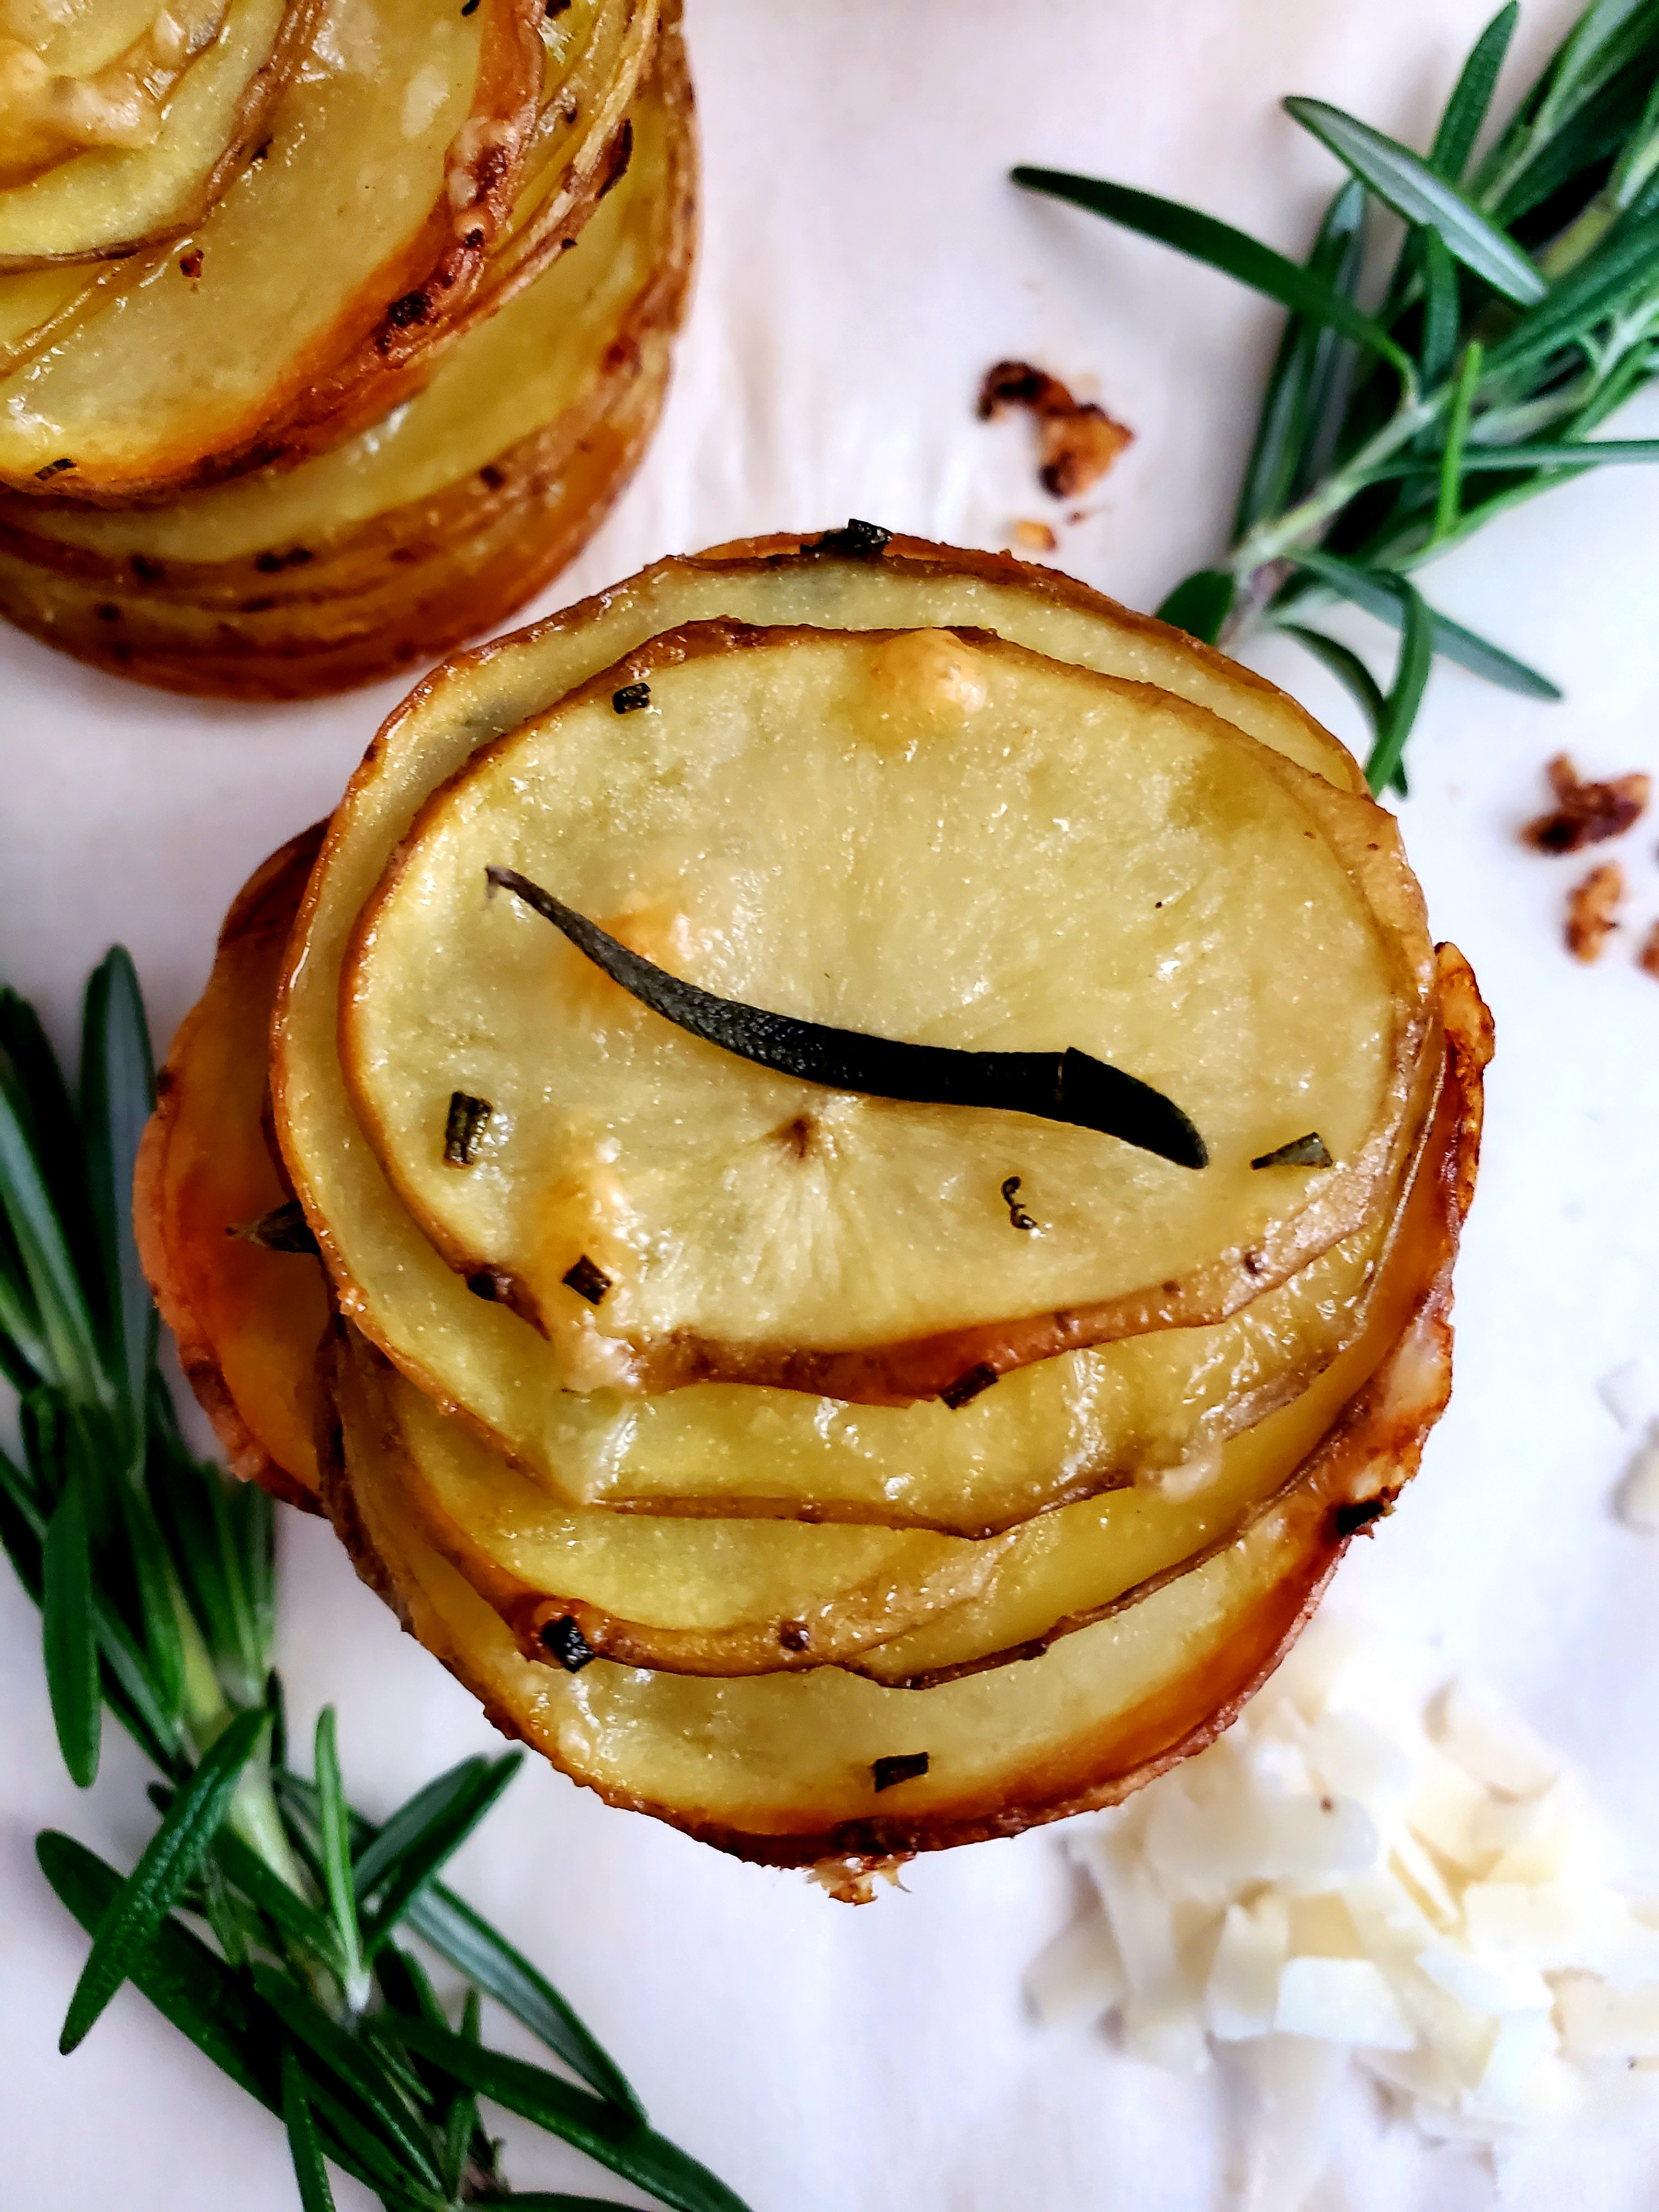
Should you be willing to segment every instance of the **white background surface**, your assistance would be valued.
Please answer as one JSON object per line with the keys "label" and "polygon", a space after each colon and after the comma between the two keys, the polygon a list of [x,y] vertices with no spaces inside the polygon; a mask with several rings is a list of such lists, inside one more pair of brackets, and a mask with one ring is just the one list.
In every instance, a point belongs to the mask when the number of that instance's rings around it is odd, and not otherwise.
{"label": "white background surface", "polygon": [[[1291,90],[1324,95],[1421,144],[1486,0],[691,0],[690,30],[708,170],[702,280],[664,431],[623,507],[546,604],[576,597],[657,556],[750,531],[836,525],[852,514],[964,544],[1003,544],[1012,519],[1056,514],[1035,485],[1025,426],[974,423],[976,379],[1004,354],[1039,361],[1134,426],[1138,441],[1062,541],[1059,563],[1141,606],[1219,545],[1277,315],[1224,280],[1005,184],[1015,160],[1090,169],[1200,202],[1299,253],[1334,168],[1275,106]],[[1659,1550],[1613,1522],[1607,1502],[1629,1448],[1595,1395],[1597,1377],[1659,1342],[1659,987],[1631,966],[1633,927],[1598,970],[1577,969],[1559,949],[1559,904],[1581,863],[1529,854],[1513,832],[1541,802],[1540,763],[1566,744],[1588,772],[1659,766],[1659,559],[1652,477],[1626,471],[1576,486],[1504,522],[1433,574],[1432,596],[1555,674],[1569,703],[1529,706],[1443,669],[1414,741],[1407,831],[1437,927],[1471,955],[1499,1023],[1488,1151],[1461,1275],[1456,1400],[1399,1513],[1343,1569],[1340,1590],[1498,1685],[1583,1762],[1649,1874],[1659,1874],[1659,1760],[1653,1756]],[[922,1861],[871,1911],[845,1911],[802,1881],[732,1863],[534,1767],[463,1856],[457,1881],[552,1973],[639,2083],[654,2118],[764,2212],[1194,2212],[1229,2203],[1235,2147],[1218,2093],[1127,2062],[1101,2036],[1051,2039],[1024,2020],[1019,1972],[1070,1911],[1071,1881],[1052,1832]],[[11,635],[0,635],[0,969],[67,1033],[82,975],[115,938],[134,949],[163,1043],[202,982],[227,899],[263,853],[328,806],[399,686],[317,707],[264,711],[181,702],[124,687]],[[281,2135],[127,1991],[72,2062],[55,2056],[57,2026],[84,1950],[35,1873],[32,1835],[51,1822],[128,1864],[149,1827],[139,1761],[112,1729],[97,1790],[83,1799],[61,1778],[41,1686],[35,1616],[0,1578],[0,2172],[8,2203],[261,2212],[295,2202]],[[373,1811],[489,1737],[468,1699],[397,1631],[320,1528],[284,1529],[283,1657],[299,1734],[325,1697],[338,1700],[348,1777]],[[1461,2212],[1495,2202],[1491,2175],[1471,2154],[1427,2150],[1356,2100],[1321,2212]],[[1659,2148],[1547,2146],[1505,2200],[1530,2212],[1635,2212],[1659,2202]],[[513,2179],[641,2201],[553,2147],[514,2153]],[[1354,738],[1346,702],[1289,647],[1262,663]],[[1659,908],[1651,818],[1621,849],[1643,931]],[[1565,0],[1530,0],[1509,83],[1560,33]]]}

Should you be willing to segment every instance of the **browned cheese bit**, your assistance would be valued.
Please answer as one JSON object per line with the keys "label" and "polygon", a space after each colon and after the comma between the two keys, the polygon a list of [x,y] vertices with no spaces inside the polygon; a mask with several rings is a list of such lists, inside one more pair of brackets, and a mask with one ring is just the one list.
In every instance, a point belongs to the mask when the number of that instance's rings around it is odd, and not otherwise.
{"label": "browned cheese bit", "polygon": [[1581,781],[1569,757],[1561,753],[1548,762],[1546,772],[1557,802],[1555,807],[1527,823],[1521,833],[1523,840],[1545,854],[1568,854],[1624,834],[1640,817],[1648,803],[1651,781],[1647,773],[1637,772],[1604,781]]}
{"label": "browned cheese bit", "polygon": [[1618,907],[1625,895],[1623,872],[1616,863],[1606,863],[1592,870],[1568,895],[1565,938],[1573,957],[1588,964],[1599,959],[1607,937],[1616,926]]}

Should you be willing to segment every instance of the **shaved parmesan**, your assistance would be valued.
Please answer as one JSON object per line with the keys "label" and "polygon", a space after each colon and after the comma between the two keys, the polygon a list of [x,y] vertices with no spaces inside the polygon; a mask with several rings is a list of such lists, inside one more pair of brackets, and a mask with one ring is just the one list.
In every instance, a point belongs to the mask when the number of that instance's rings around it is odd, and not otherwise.
{"label": "shaved parmesan", "polygon": [[1559,1755],[1490,1692],[1455,1680],[1423,1706],[1407,1688],[1422,1667],[1352,1624],[1322,1616],[1226,1736],[1122,1807],[1074,1824],[1069,1849],[1091,1877],[1100,1903],[1031,1970],[1030,2000],[1044,2021],[1115,2018],[1126,2051],[1148,2062],[1193,2073],[1213,2045],[1250,2084],[1256,2115],[1245,2202],[1257,2212],[1300,2212],[1320,2179],[1334,2085],[1356,2066],[1401,2101],[1431,2140],[1502,2147],[1580,2118],[1598,2126],[1650,2127],[1659,2109],[1659,1892],[1628,1895],[1616,1885],[1617,1842]]}

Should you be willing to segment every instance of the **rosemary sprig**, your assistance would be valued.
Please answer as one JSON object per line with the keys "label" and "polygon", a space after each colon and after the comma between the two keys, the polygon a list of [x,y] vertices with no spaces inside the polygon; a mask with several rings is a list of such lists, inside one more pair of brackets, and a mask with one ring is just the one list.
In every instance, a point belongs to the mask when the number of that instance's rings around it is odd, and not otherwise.
{"label": "rosemary sprig", "polygon": [[[73,2050],[127,1980],[288,2132],[301,2212],[331,2212],[331,2166],[362,2182],[392,2212],[450,2212],[477,2203],[604,2212],[600,2200],[510,2191],[479,2113],[480,2099],[520,2114],[681,2212],[745,2212],[731,2190],[649,2127],[635,2093],[575,2013],[539,1972],[438,1877],[514,1777],[518,1753],[464,1759],[376,1827],[349,1808],[340,1773],[331,1709],[319,1722],[310,1775],[289,1766],[281,1683],[271,1667],[276,1599],[272,1501],[191,1453],[155,1363],[155,1316],[132,1243],[131,1191],[135,1151],[153,1099],[152,1060],[142,999],[130,959],[115,951],[88,981],[78,1094],[73,1098],[33,1008],[0,989],[0,1371],[19,1394],[21,1460],[0,1453],[0,1541],[41,1616],[47,1686],[66,1765],[82,1787],[94,1778],[104,1712],[124,1726],[157,1769],[158,1828],[126,1878],[65,1834],[43,1833],[36,1851],[47,1883],[93,1941],[63,2029],[62,2049]],[[479,2035],[486,1996],[538,2038],[564,2075],[489,2051]],[[447,1963],[465,1984],[458,2031],[411,1942]]]}
{"label": "rosemary sprig", "polygon": [[[1474,155],[1520,10],[1510,0],[1473,48],[1423,156],[1325,102],[1291,97],[1285,106],[1350,172],[1299,265],[1211,216],[1159,197],[1063,172],[1019,167],[1013,179],[1171,246],[1277,300],[1291,311],[1264,398],[1227,553],[1175,587],[1158,613],[1208,641],[1237,642],[1255,629],[1281,629],[1312,651],[1354,695],[1373,732],[1367,771],[1373,789],[1405,788],[1403,755],[1434,657],[1443,657],[1524,696],[1559,698],[1551,679],[1428,606],[1409,577],[1503,512],[1592,468],[1659,460],[1659,441],[1607,441],[1592,434],[1659,371],[1659,0],[1591,0],[1479,162]],[[1357,605],[1400,632],[1395,672],[1386,689],[1352,651],[1306,621],[1337,599]],[[1357,299],[1367,219],[1380,207],[1407,224],[1394,268],[1374,303]]]}

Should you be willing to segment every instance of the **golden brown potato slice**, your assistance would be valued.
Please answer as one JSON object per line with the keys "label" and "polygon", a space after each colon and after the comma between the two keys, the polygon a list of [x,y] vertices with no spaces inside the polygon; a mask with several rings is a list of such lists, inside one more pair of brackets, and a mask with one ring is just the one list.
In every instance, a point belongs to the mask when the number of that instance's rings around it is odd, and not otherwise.
{"label": "golden brown potato slice", "polygon": [[173,689],[247,697],[307,696],[386,675],[502,618],[569,558],[602,518],[637,458],[661,404],[670,341],[683,311],[695,224],[695,150],[678,23],[665,19],[656,72],[636,107],[633,161],[571,250],[456,345],[428,388],[386,422],[293,468],[268,468],[158,508],[125,512],[43,507],[39,501],[0,497],[0,610],[33,634],[113,672]]}
{"label": "golden brown potato slice", "polygon": [[[1159,686],[1216,711],[1346,790],[1362,783],[1350,756],[1286,696],[1205,647],[1042,568],[902,539],[866,558],[842,538],[816,551],[787,539],[661,566],[526,633],[458,659],[428,680],[383,730],[333,818],[323,865],[308,894],[276,1030],[272,1084],[283,1152],[349,1315],[408,1375],[448,1403],[464,1403],[510,1452],[556,1480],[556,1398],[544,1346],[508,1311],[481,1307],[420,1234],[368,1152],[344,1091],[335,1042],[341,963],[358,913],[422,804],[480,745],[539,714],[627,651],[681,622],[721,617],[842,629],[972,623],[1062,659]],[[641,1495],[665,1492],[683,1457],[672,1423],[659,1456],[647,1455],[637,1486]],[[1017,1467],[1011,1518],[1023,1517],[1030,1471]],[[929,1509],[902,1497],[896,1517],[933,1518]],[[996,1506],[966,1525],[999,1526]],[[854,1434],[848,1462],[867,1454]],[[718,1443],[720,1415],[704,1431]]]}
{"label": "golden brown potato slice", "polygon": [[183,233],[206,214],[260,140],[270,114],[308,47],[324,0],[135,0],[132,5],[101,4],[36,10],[21,52],[10,52],[0,88],[0,271],[118,257]]}
{"label": "golden brown potato slice", "polygon": [[[1291,1400],[1363,1327],[1385,1222],[1382,1219],[1211,1331],[1164,1331],[1035,1364],[964,1407],[867,1408],[744,1386],[703,1386],[641,1400],[556,1395],[544,1449],[559,1473],[526,1477],[404,1388],[405,1464],[418,1458],[431,1474],[422,1517],[442,1548],[525,1620],[573,1609],[596,1647],[615,1650],[629,1632],[582,1612],[568,1582],[556,1604],[550,1569],[534,1589],[526,1564],[534,1516],[557,1522],[573,1503],[618,1503],[652,1513],[857,1522],[982,1536],[1178,1462],[1168,1488],[1183,1510],[1194,1488],[1189,1549],[1212,1538],[1224,1500],[1214,1447]],[[277,1455],[303,1474],[309,1470],[308,1393],[320,1310],[297,1266],[225,1236],[272,1193],[258,1087],[246,1079],[264,1045],[276,953],[303,883],[314,834],[267,865],[236,903],[220,969],[175,1044],[140,1187],[146,1256],[197,1389],[239,1456],[250,1436],[282,1437]],[[1146,1489],[1112,1524],[1145,1547],[1148,1528]],[[517,1556],[491,1555],[491,1532],[512,1522]],[[270,966],[255,969],[250,913]],[[1154,1570],[1131,1561],[1118,1587]],[[1183,1554],[1152,1530],[1166,1560]],[[238,1408],[232,1378],[249,1395]],[[238,1462],[258,1476],[258,1456]]]}
{"label": "golden brown potato slice", "polygon": [[158,1081],[158,1103],[138,1153],[134,1218],[141,1260],[191,1385],[212,1420],[234,1471],[298,1504],[315,1504],[316,1355],[329,1315],[326,1282],[313,1253],[272,1249],[242,1233],[291,1199],[260,1126],[267,1093],[269,1012],[289,933],[323,834],[320,823],[291,840],[257,870],[228,910],[206,991],[180,1028]]}
{"label": "golden brown potato slice", "polygon": [[574,1627],[589,1648],[625,1663],[700,1675],[735,1676],[850,1661],[873,1644],[926,1623],[985,1589],[1013,1536],[979,1543],[922,1532],[780,1520],[653,1518],[593,1508],[552,1509],[544,1492],[431,1403],[355,1335],[345,1352],[355,1372],[343,1403],[353,1457],[376,1456],[429,1542],[453,1561],[511,1625],[526,1651],[538,1655]]}
{"label": "golden brown potato slice", "polygon": [[[567,1388],[647,1390],[723,1378],[884,1404],[935,1395],[1094,1341],[1220,1320],[1360,1227],[1399,1166],[1431,1008],[1419,902],[1390,817],[1185,701],[1054,661],[981,631],[829,633],[708,623],[667,634],[480,755],[428,804],[361,917],[343,980],[340,1048],[359,1122],[411,1214],[454,1269],[535,1323]],[[704,992],[833,1030],[965,1053],[1086,1053],[1173,1097],[1204,1133],[1206,1167],[1036,1115],[859,1096],[724,1052],[644,1007],[520,902],[483,896],[491,866],[512,868]],[[486,1102],[474,1158],[459,1170],[444,1137],[454,1095]],[[1328,1148],[1321,1166],[1255,1164],[1311,1128]]]}
{"label": "golden brown potato slice", "polygon": [[[325,1496],[360,1569],[432,1651],[482,1699],[492,1719],[612,1802],[652,1813],[739,1856],[784,1864],[945,1847],[1114,1802],[1213,1738],[1287,1650],[1353,1532],[1383,1513],[1411,1473],[1449,1389],[1449,1271],[1458,1229],[1472,1187],[1489,1026],[1466,968],[1448,956],[1449,1019],[1461,1112],[1458,1140],[1438,1179],[1443,1204],[1437,1235],[1424,1243],[1416,1298],[1395,1346],[1297,1482],[1231,1543],[1133,1606],[1062,1639],[1036,1660],[973,1674],[921,1692],[884,1687],[836,1668],[715,1683],[595,1662],[572,1675],[524,1660],[499,1616],[421,1536],[377,1455],[355,1458],[337,1433],[325,1456]],[[925,1771],[893,1774],[926,1754]],[[349,1395],[349,1368],[336,1386]]]}
{"label": "golden brown potato slice", "polygon": [[[770,1550],[763,1532],[778,1523],[672,1520],[556,1509],[540,1489],[385,1365],[358,1378],[352,1395],[368,1408],[368,1434],[355,1453],[380,1449],[421,1532],[502,1614],[529,1657],[545,1656],[544,1631],[577,1632],[592,1652],[628,1664],[667,1671],[730,1674],[835,1663],[879,1680],[915,1687],[1036,1653],[1054,1640],[1130,1603],[1231,1540],[1291,1483],[1397,1340],[1420,1288],[1425,1252],[1437,1249],[1445,1206],[1438,1176],[1453,1146],[1463,1101],[1455,1082],[1446,1086],[1389,1239],[1388,1256],[1363,1305],[1363,1328],[1353,1344],[1291,1404],[1188,1468],[1038,1517],[998,1542],[979,1545],[865,1529],[853,1548],[845,1526],[791,1528],[789,1546]],[[660,1632],[669,1610],[728,1601],[730,1580],[757,1625],[740,1663],[723,1663],[715,1646]],[[773,1589],[769,1607],[749,1593]],[[788,1574],[787,1594],[772,1577]]]}
{"label": "golden brown potato slice", "polygon": [[323,20],[301,67],[270,118],[269,149],[242,173],[179,252],[171,251],[76,322],[65,339],[0,381],[0,482],[26,494],[97,504],[158,503],[247,467],[302,456],[384,415],[427,380],[487,278],[489,258],[528,180],[530,155],[556,166],[572,234],[602,185],[615,131],[636,91],[656,14],[649,0],[574,0],[575,55],[620,23],[639,31],[605,106],[563,118],[550,143],[538,141],[546,67],[545,11],[533,0],[486,0],[467,11],[442,0],[345,0]]}

